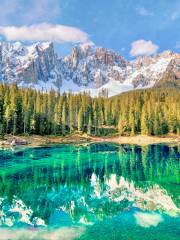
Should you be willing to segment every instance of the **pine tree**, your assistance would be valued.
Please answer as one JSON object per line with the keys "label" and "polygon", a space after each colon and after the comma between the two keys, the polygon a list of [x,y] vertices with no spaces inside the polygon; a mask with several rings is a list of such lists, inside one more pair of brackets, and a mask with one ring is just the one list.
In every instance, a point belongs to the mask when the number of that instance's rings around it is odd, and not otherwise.
{"label": "pine tree", "polygon": [[63,103],[62,112],[62,134],[65,135],[66,134],[68,129],[67,130],[68,124],[68,111],[67,107],[66,98]]}
{"label": "pine tree", "polygon": [[94,130],[95,135],[98,135],[99,133],[99,110],[97,101],[95,101],[93,106],[93,110],[94,122],[94,126],[95,132]]}
{"label": "pine tree", "polygon": [[78,114],[78,131],[81,132],[84,130],[84,122],[83,115],[83,111],[82,107],[81,107]]}
{"label": "pine tree", "polygon": [[54,92],[44,93],[30,89],[20,89],[14,84],[8,86],[0,83],[0,134],[2,137],[4,133],[17,134],[25,133],[32,134],[60,134],[65,135],[77,129],[81,132],[86,132],[89,134],[102,135],[111,127],[118,130],[119,134],[124,135],[133,135],[141,132],[141,134],[156,135],[171,133],[180,134],[180,92],[175,89],[159,89],[139,90],[121,94],[110,98],[102,95],[97,98],[91,98],[88,93],[78,94],[74,94],[70,93],[61,95]]}
{"label": "pine tree", "polygon": [[75,115],[75,111],[73,101],[73,96],[70,95],[69,98],[69,123],[70,133],[74,132],[73,131],[73,128],[75,124],[75,118],[74,120]]}
{"label": "pine tree", "polygon": [[87,132],[90,136],[92,133],[92,118],[91,113],[89,113],[89,117],[88,124]]}
{"label": "pine tree", "polygon": [[3,96],[4,92],[3,87],[4,86],[0,85],[0,138],[2,138],[3,140],[4,136],[4,107],[3,109],[4,103]]}
{"label": "pine tree", "polygon": [[131,130],[131,135],[134,136],[136,132],[135,119],[134,115],[134,111],[132,110],[131,109],[129,119],[129,123]]}
{"label": "pine tree", "polygon": [[144,106],[143,105],[141,116],[141,134],[146,135],[148,135],[148,117],[147,119],[148,115],[147,117],[146,107]]}

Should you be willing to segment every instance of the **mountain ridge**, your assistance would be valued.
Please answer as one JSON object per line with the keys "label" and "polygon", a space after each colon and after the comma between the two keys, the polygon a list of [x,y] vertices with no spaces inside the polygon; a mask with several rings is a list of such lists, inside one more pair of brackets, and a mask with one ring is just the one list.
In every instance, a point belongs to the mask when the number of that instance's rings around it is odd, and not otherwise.
{"label": "mountain ridge", "polygon": [[110,97],[125,91],[142,88],[147,88],[155,86],[174,86],[179,88],[180,84],[180,54],[169,51],[161,52],[163,53],[152,56],[145,56],[139,57],[131,61],[127,61],[124,57],[109,49],[87,45],[79,45],[74,47],[69,55],[64,57],[58,57],[58,56],[54,49],[53,43],[49,42],[41,42],[30,45],[25,45],[19,42],[14,43],[6,42],[0,42],[0,67],[1,71],[0,78],[2,82],[7,83],[16,82],[18,86],[25,87],[30,87],[43,91],[52,89],[63,92],[68,91],[76,92],[87,91],[93,96],[98,95],[103,89],[107,89]]}

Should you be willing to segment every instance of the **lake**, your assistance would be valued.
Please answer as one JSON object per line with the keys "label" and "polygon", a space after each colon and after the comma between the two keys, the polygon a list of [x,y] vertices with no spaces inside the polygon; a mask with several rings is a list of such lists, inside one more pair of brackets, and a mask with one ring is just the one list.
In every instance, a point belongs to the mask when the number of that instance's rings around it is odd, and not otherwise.
{"label": "lake", "polygon": [[106,143],[98,143],[85,146],[73,145],[62,145],[34,148],[0,150],[0,240],[15,239],[30,240],[69,240],[73,239],[84,240],[163,240],[178,240],[180,235],[180,146],[152,145],[144,147],[128,145],[121,145]]}

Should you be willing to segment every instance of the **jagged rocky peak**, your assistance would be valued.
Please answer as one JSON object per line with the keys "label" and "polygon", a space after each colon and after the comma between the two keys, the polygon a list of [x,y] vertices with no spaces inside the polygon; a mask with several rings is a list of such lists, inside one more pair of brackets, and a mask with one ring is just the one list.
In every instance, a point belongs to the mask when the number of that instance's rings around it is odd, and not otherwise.
{"label": "jagged rocky peak", "polygon": [[150,56],[142,56],[144,57],[139,57],[132,62],[134,67],[139,69],[144,66],[149,66],[153,61],[152,57]]}
{"label": "jagged rocky peak", "polygon": [[137,57],[133,62],[132,60],[132,62],[134,66],[135,67],[136,67],[140,69],[142,67],[147,67],[152,64],[155,64],[159,61],[163,59],[164,60],[170,60],[175,57],[177,57],[175,56],[180,54],[175,54],[175,53],[169,50],[167,50],[165,51],[160,54],[155,54],[151,56],[150,55]]}
{"label": "jagged rocky peak", "polygon": [[[53,43],[47,42],[39,42],[28,46],[18,42],[14,43],[8,42],[0,42],[0,66],[1,72],[0,77],[1,81],[9,83],[16,82],[20,86],[27,87],[32,87],[41,90],[47,90],[51,89],[65,91],[69,91],[69,90],[77,92],[82,91],[89,91],[93,96],[98,94],[103,89],[108,89],[110,96],[129,90],[137,88],[145,88],[154,86],[162,79],[173,79],[173,81],[180,78],[180,54],[168,51],[152,56],[142,56],[130,61],[125,60],[122,56],[112,50],[101,47],[97,47],[91,44],[83,44],[75,46],[67,57],[58,57],[54,50]],[[164,80],[162,81],[164,85]]]}
{"label": "jagged rocky peak", "polygon": [[46,82],[50,80],[49,79],[53,77],[52,71],[54,68],[57,61],[57,56],[54,51],[53,43],[47,42],[41,43],[39,42],[35,44],[28,46],[24,45],[19,42],[12,43],[8,42],[1,42],[0,49],[1,47],[1,58],[2,80],[5,82],[16,82],[19,84],[38,84],[38,81]]}
{"label": "jagged rocky peak", "polygon": [[82,44],[73,48],[71,54],[63,59],[61,59],[61,71],[63,78],[67,81],[72,81],[79,86],[86,86],[90,85],[95,88],[101,87],[111,79],[118,80],[116,81],[122,82],[124,79],[124,75],[121,73],[127,68],[128,62],[120,55],[111,50],[103,48],[90,45],[86,45]]}
{"label": "jagged rocky peak", "polygon": [[87,62],[92,64],[93,63],[97,65],[102,65],[111,66],[118,65],[116,66],[126,67],[127,63],[125,59],[120,55],[119,55],[113,51],[112,50],[100,47],[96,47],[92,45],[86,45],[82,44],[84,45],[79,45],[74,47],[72,50],[71,54],[67,57],[66,56],[65,61],[69,61],[71,62],[73,67],[76,68],[78,64],[79,63],[83,60]]}
{"label": "jagged rocky peak", "polygon": [[177,79],[180,79],[180,56],[179,54],[178,58],[176,58],[172,59],[170,63],[167,68],[167,71],[172,71]]}
{"label": "jagged rocky peak", "polygon": [[160,79],[156,82],[155,86],[160,87],[173,87],[180,88],[180,54],[176,54],[176,55],[177,56],[172,59],[167,67],[166,71],[165,71]]}
{"label": "jagged rocky peak", "polygon": [[167,51],[164,51],[160,54],[159,55],[160,57],[169,58],[173,57],[175,53],[174,52],[170,50],[165,50]]}
{"label": "jagged rocky peak", "polygon": [[21,56],[28,56],[26,55],[33,57],[37,57],[37,53],[39,52],[43,52],[48,49],[54,50],[53,49],[53,43],[47,42],[42,43],[40,42],[36,43],[32,45],[25,45],[20,42],[14,42],[16,43],[8,42],[0,42],[0,46],[1,50],[5,57],[6,56],[16,56],[14,55]]}
{"label": "jagged rocky peak", "polygon": [[127,63],[125,59],[120,55],[111,50],[102,48],[97,48],[96,51],[96,56],[99,62],[99,63],[103,63],[103,64],[112,66],[117,65],[121,67],[124,67],[124,69],[127,65]]}

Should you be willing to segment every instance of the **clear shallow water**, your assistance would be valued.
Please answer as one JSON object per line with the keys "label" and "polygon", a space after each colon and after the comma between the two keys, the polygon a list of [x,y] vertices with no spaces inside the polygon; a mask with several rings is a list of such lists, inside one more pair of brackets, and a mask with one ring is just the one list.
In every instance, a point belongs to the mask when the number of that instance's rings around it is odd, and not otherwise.
{"label": "clear shallow water", "polygon": [[180,171],[180,149],[176,147],[170,147],[163,145],[154,145],[146,147],[110,144],[94,144],[86,146],[62,145],[50,147],[34,148],[27,148],[23,150],[0,150],[0,239],[41,239],[54,240],[59,239],[106,240],[147,240],[166,240],[179,239],[180,231]]}

